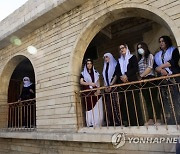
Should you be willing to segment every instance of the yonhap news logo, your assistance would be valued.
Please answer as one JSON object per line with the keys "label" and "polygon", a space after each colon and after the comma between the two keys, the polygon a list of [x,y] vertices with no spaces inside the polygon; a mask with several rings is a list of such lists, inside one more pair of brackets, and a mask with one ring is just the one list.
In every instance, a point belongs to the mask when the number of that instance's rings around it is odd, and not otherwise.
{"label": "yonhap news logo", "polygon": [[117,149],[125,145],[125,143],[143,144],[154,144],[165,143],[169,144],[167,143],[172,143],[177,144],[175,143],[180,143],[180,139],[179,141],[178,137],[126,137],[126,134],[124,133],[116,133],[112,135],[112,143],[113,147]]}
{"label": "yonhap news logo", "polygon": [[125,143],[126,142],[125,139],[125,134],[123,133],[115,133],[114,135],[113,133],[112,140],[113,147],[117,149],[118,148],[122,147]]}

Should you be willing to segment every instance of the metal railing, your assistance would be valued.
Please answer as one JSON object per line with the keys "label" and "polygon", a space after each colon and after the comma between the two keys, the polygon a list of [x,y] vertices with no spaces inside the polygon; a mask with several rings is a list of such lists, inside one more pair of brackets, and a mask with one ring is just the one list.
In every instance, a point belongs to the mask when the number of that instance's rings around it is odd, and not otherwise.
{"label": "metal railing", "polygon": [[[119,84],[108,87],[103,87],[91,89],[83,90],[75,93],[76,97],[76,110],[77,114],[78,128],[87,127],[107,127],[111,126],[116,127],[125,127],[138,126],[136,127],[144,126],[148,129],[149,125],[154,125],[158,129],[158,125],[164,125],[168,130],[168,125],[174,125],[179,129],[180,119],[180,74],[170,76],[147,79],[138,81]],[[103,109],[101,106],[100,101],[103,105]],[[89,124],[89,118],[92,125]],[[151,118],[151,124],[150,121]]]}
{"label": "metal railing", "polygon": [[9,107],[8,108],[8,129],[13,130],[34,130],[36,127],[36,100],[34,99],[31,99],[27,100],[21,101],[10,103],[8,103]]}

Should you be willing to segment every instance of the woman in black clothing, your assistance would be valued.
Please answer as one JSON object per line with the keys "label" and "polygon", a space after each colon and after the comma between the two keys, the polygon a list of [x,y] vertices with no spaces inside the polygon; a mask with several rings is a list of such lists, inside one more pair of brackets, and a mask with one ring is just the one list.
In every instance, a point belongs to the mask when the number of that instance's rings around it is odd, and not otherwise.
{"label": "woman in black clothing", "polygon": [[34,99],[35,97],[35,84],[31,83],[31,82],[29,77],[24,77],[23,80],[23,88],[20,96],[19,101],[22,101],[22,126],[25,127],[29,128],[30,127],[34,127],[35,125],[35,110],[36,110],[35,106],[35,102],[34,100],[30,101],[25,101],[27,100]]}
{"label": "woman in black clothing", "polygon": [[[154,67],[159,77],[160,76],[166,76],[180,73],[180,68],[178,63],[180,58],[180,55],[178,49],[172,46],[172,42],[169,36],[162,36],[159,38],[160,50],[155,56],[155,60]],[[171,84],[178,83],[180,82],[180,78],[172,79],[173,78],[165,80],[162,82],[161,89],[162,96],[165,112],[165,117],[163,118],[166,118],[168,124],[175,124],[175,118],[179,124],[180,122],[180,109],[179,111],[180,105],[180,93],[178,88],[177,85],[168,85]],[[174,116],[173,108],[174,108],[175,114]],[[171,97],[172,99],[172,104],[171,101]],[[169,94],[169,90],[170,88],[170,92]]]}
{"label": "woman in black clothing", "polygon": [[180,58],[179,50],[177,48],[173,47],[172,42],[169,36],[162,36],[159,38],[160,48],[161,49],[157,54],[156,52],[155,59],[154,67],[159,76],[164,76],[173,74],[177,74],[180,73],[180,67],[178,63]]}
{"label": "woman in black clothing", "polygon": [[[128,88],[128,90],[120,93],[120,101],[121,105],[124,105],[123,109],[121,109],[122,111],[124,123],[124,125],[132,125],[130,126],[139,125],[143,125],[142,115],[139,97],[139,90],[134,86],[135,87],[131,86],[129,89],[128,87],[130,86],[124,86],[119,88],[124,89],[124,90]],[[138,62],[136,56],[132,55],[129,50],[127,45],[125,44],[123,44],[119,46],[120,57],[118,60],[118,61],[115,72],[118,82],[119,83],[125,83],[133,81],[137,81],[138,79],[137,75],[138,71]],[[137,110],[137,116],[136,118],[136,114],[135,110]],[[133,92],[134,94],[134,100],[133,97]],[[129,118],[128,120],[128,116],[129,114]],[[135,106],[134,104],[135,102]]]}
{"label": "woman in black clothing", "polygon": [[31,82],[29,77],[24,77],[23,80],[23,87],[20,97],[19,101],[20,99],[20,101],[27,100],[35,98],[35,84],[31,83]]}

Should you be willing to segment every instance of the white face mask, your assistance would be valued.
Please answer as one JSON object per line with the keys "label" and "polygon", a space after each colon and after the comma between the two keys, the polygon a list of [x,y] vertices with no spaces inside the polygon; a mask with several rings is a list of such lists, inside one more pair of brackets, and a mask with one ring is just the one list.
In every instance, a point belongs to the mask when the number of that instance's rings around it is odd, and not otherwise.
{"label": "white face mask", "polygon": [[28,84],[30,82],[28,81],[23,81],[24,84]]}
{"label": "white face mask", "polygon": [[138,52],[141,56],[142,55],[144,54],[144,49],[140,48],[139,47]]}

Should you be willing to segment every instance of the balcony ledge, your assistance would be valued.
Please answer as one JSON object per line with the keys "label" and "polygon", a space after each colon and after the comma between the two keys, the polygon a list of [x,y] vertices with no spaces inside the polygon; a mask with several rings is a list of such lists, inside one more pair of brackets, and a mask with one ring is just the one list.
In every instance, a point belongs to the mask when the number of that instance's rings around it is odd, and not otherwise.
{"label": "balcony ledge", "polygon": [[74,132],[69,132],[64,133],[60,132],[45,132],[35,131],[31,132],[27,131],[28,132],[22,131],[14,131],[0,130],[0,138],[5,138],[24,139],[33,139],[46,140],[65,141],[84,142],[94,142],[109,143],[111,142],[111,138],[114,133],[125,133],[127,137],[174,137],[178,137],[180,133],[180,129],[178,131],[176,126],[168,126],[168,130],[166,130],[165,126],[161,125],[163,126],[158,126],[157,130],[155,126],[149,126],[148,130],[145,126],[138,127],[140,128],[134,127],[123,127],[123,129],[120,127],[115,127],[117,128],[112,127],[106,128],[107,127],[99,128],[82,128],[78,130],[80,131]]}

